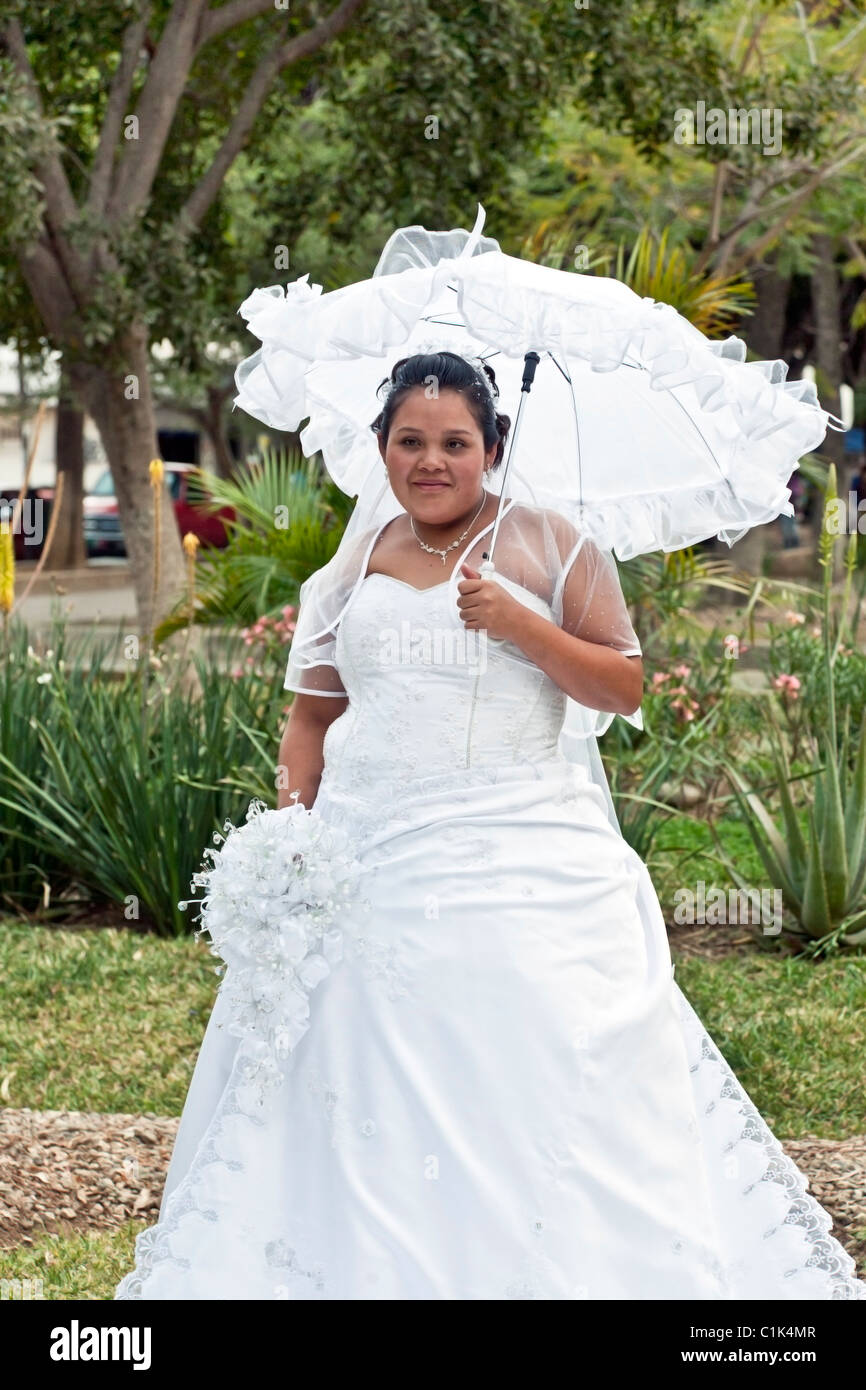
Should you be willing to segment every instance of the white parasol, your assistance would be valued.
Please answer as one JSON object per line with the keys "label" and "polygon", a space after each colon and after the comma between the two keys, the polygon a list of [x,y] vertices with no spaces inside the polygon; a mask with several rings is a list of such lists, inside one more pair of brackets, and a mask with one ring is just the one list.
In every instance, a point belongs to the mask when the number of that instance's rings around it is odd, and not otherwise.
{"label": "white parasol", "polygon": [[[742,339],[709,340],[669,305],[640,297],[617,279],[557,270],[503,254],[495,240],[482,235],[484,211],[480,204],[474,229],[432,233],[421,227],[400,228],[389,238],[372,278],[326,294],[304,276],[288,285],[255,289],[238,310],[263,346],[237,366],[235,404],[274,428],[295,431],[308,418],[300,437],[305,454],[321,451],[329,473],[343,490],[360,498],[366,483],[381,476],[381,459],[369,424],[378,411],[375,390],[397,358],[436,347],[486,359],[496,372],[500,408],[513,416],[518,399],[524,407],[513,430],[502,471],[510,496],[557,510],[621,561],[654,550],[672,551],[716,535],[731,545],[752,527],[793,513],[788,482],[801,457],[821,444],[828,426],[843,428],[843,422],[821,408],[812,381],[787,381],[787,364],[781,360],[747,363]],[[540,356],[530,397],[520,390],[528,352]],[[399,510],[395,498],[381,497],[376,514],[382,519]]]}

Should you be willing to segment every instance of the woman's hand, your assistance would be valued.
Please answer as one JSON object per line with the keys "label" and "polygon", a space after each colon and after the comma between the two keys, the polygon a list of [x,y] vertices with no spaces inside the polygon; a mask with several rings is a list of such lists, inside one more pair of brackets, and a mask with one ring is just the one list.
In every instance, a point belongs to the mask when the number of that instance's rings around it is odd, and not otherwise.
{"label": "woman's hand", "polygon": [[600,642],[587,640],[573,635],[512,596],[494,580],[482,578],[479,572],[464,564],[460,568],[467,577],[457,585],[461,595],[458,602],[464,624],[469,628],[487,629],[490,638],[505,638],[513,643],[572,699],[591,708],[611,713],[631,715],[640,707],[643,684],[643,665],[639,655],[628,656]]}
{"label": "woman's hand", "polygon": [[466,576],[457,586],[460,595],[457,601],[462,620],[467,628],[472,630],[485,629],[490,638],[512,640],[516,622],[526,610],[524,605],[507,592],[504,587],[492,579],[482,577],[479,572],[464,562],[460,571]]}

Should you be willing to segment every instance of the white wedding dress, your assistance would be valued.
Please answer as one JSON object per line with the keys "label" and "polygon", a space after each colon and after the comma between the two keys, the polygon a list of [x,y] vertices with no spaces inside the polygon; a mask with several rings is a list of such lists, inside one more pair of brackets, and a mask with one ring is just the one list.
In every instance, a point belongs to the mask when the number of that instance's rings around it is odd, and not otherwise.
{"label": "white wedding dress", "polygon": [[565,696],[542,671],[488,646],[485,668],[418,643],[418,661],[383,657],[383,630],[441,632],[460,626],[445,583],[424,590],[375,572],[365,577],[339,629],[336,655],[350,706],[328,729],[317,811],[348,829],[361,847],[367,905],[343,912],[344,957],[314,992],[308,1029],[291,1055],[276,1103],[264,1117],[245,1104],[221,995],[210,1019],[180,1124],[158,1223],[137,1237],[135,1267],[117,1287],[117,1299],[386,1300],[625,1299],[862,1299],[866,1294],[850,1256],[829,1233],[831,1222],[721,1056],[675,983],[662,913],[646,867],[611,825],[599,787],[557,748]]}

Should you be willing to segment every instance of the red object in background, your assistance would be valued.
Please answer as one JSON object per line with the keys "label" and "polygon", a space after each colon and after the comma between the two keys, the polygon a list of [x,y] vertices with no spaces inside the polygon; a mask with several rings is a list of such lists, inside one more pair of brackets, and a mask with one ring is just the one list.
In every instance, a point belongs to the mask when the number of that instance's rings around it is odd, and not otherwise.
{"label": "red object in background", "polygon": [[[234,520],[235,514],[233,507],[222,507],[214,514],[191,502],[191,475],[198,472],[193,465],[180,463],[164,463],[165,478],[174,506],[174,511],[180,534],[194,532],[203,546],[223,547],[229,542],[225,522]],[[88,555],[126,554],[113,480],[109,469],[105,469],[90,493],[84,496],[84,529]]]}
{"label": "red object in background", "polygon": [[229,506],[222,507],[216,512],[207,511],[190,500],[190,475],[196,471],[190,466],[165,464],[165,474],[174,504],[175,515],[181,536],[192,531],[204,546],[224,547],[228,542],[228,534],[224,522],[235,520],[235,510]]}

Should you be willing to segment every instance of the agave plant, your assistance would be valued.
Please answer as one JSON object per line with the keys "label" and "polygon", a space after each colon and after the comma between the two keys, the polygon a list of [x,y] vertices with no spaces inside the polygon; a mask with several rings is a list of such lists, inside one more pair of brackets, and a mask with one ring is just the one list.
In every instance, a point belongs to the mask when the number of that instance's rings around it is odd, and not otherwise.
{"label": "agave plant", "polygon": [[[791,789],[792,777],[782,732],[770,706],[772,753],[780,799],[784,833],[777,826],[762,799],[733,766],[726,770],[746,826],[774,886],[780,888],[802,931],[814,943],[823,948],[833,944],[860,945],[866,942],[866,710],[860,722],[856,755],[851,768],[850,710],[846,708],[840,740],[834,664],[848,623],[847,613],[856,558],[856,532],[849,537],[845,563],[848,576],[838,614],[835,620],[831,604],[832,562],[836,537],[825,524],[819,543],[819,559],[824,571],[823,585],[824,601],[823,630],[826,685],[826,724],[813,734],[813,768],[809,776],[815,788],[808,811],[808,833],[803,833]],[[830,469],[825,494],[825,514],[836,497],[835,467]],[[731,863],[727,866],[738,886],[745,887]]]}
{"label": "agave plant", "polygon": [[[773,885],[782,890],[786,902],[807,936],[823,941],[832,937],[853,946],[866,943],[866,712],[859,729],[859,745],[853,770],[849,770],[849,739],[846,727],[839,765],[835,746],[826,730],[820,736],[822,758],[814,773],[814,797],[808,815],[808,836],[803,833],[790,788],[792,777],[781,734],[774,743],[773,753],[785,833],[780,832],[763,802],[733,767],[727,769],[740,810]],[[738,886],[745,887],[733,866],[727,865]]]}

